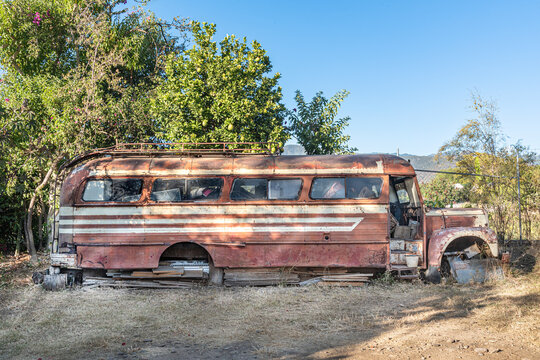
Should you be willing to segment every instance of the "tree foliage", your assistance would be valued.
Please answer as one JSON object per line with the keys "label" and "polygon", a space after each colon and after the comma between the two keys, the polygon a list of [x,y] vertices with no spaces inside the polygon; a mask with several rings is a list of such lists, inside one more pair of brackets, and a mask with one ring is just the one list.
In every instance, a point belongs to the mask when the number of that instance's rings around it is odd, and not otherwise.
{"label": "tree foliage", "polygon": [[522,189],[521,195],[522,207],[525,220],[525,236],[532,237],[534,217],[539,213],[538,202],[538,177],[539,167],[536,163],[536,154],[518,143],[510,147],[506,146],[505,136],[502,132],[496,104],[492,101],[483,98],[477,94],[472,95],[472,110],[477,118],[468,121],[449,142],[445,143],[439,150],[438,156],[446,156],[451,160],[456,162],[458,172],[489,176],[463,176],[461,182],[471,189],[469,196],[470,201],[483,206],[490,213],[490,224],[497,232],[501,239],[506,239],[517,236],[517,225],[518,201],[516,171],[516,157],[519,153],[520,176]]}
{"label": "tree foliage", "polygon": [[469,201],[470,185],[469,183],[462,184],[463,181],[458,175],[438,174],[437,176],[427,183],[421,184],[421,191],[425,205],[431,207],[437,208],[452,207],[457,203],[463,203]]}
{"label": "tree foliage", "polygon": [[281,145],[287,140],[288,136],[283,125],[285,110],[281,103],[282,95],[278,82],[281,74],[267,75],[273,68],[265,50],[254,40],[249,46],[245,38],[240,40],[233,36],[226,36],[219,44],[212,39],[217,29],[213,24],[192,22],[191,27],[194,46],[181,54],[170,54],[166,60],[165,75],[152,102],[152,111],[160,128],[159,137],[169,141],[186,142],[275,142]]}
{"label": "tree foliage", "polygon": [[62,0],[53,2],[45,0],[14,0],[12,1],[3,1],[0,10],[0,46],[2,50],[0,54],[0,60],[4,68],[16,71],[20,74],[31,75],[42,73],[58,75],[69,69],[76,60],[73,53],[69,47],[70,21],[74,9],[81,1]]}
{"label": "tree foliage", "polygon": [[[166,23],[141,7],[128,10],[125,0],[60,0],[52,2],[43,0],[0,0],[0,63],[2,70],[0,86],[0,170],[4,175],[0,180],[0,241],[19,245],[24,230],[27,246],[35,259],[33,233],[40,230],[45,214],[51,220],[54,214],[52,182],[60,165],[71,157],[91,149],[113,145],[116,141],[135,142],[168,140],[183,141],[272,141],[281,146],[289,136],[283,125],[285,110],[281,102],[281,90],[278,85],[279,73],[269,76],[272,66],[266,53],[257,42],[248,43],[230,35],[218,44],[211,39],[216,30],[214,25],[194,23],[190,26],[177,17],[172,23]],[[184,46],[187,32],[192,27],[194,47],[186,52]]]}
{"label": "tree foliage", "polygon": [[344,130],[348,125],[350,118],[348,117],[336,119],[341,104],[350,93],[345,90],[341,90],[329,99],[325,98],[322,92],[318,92],[313,98],[311,102],[306,103],[304,97],[301,92],[297,89],[295,99],[297,106],[298,107],[291,112],[289,117],[291,122],[290,129],[292,134],[304,148],[308,155],[335,154],[343,154],[352,153],[358,149],[348,147],[350,136],[344,134]]}
{"label": "tree foliage", "polygon": [[496,157],[503,149],[505,145],[505,139],[501,129],[501,123],[497,116],[498,110],[496,105],[493,101],[484,99],[478,93],[473,93],[471,110],[475,113],[476,118],[468,120],[467,122],[450,141],[446,142],[439,150],[439,155],[447,156],[451,160],[457,162],[459,167],[465,169],[469,172],[474,173],[477,169],[475,164],[478,153]]}
{"label": "tree foliage", "polygon": [[4,201],[17,192],[28,210],[25,232],[29,249],[33,246],[32,231],[33,207],[36,202],[50,204],[48,180],[47,174],[68,158],[92,148],[111,145],[117,140],[129,142],[146,140],[155,135],[154,124],[149,112],[149,96],[162,73],[162,60],[166,52],[179,48],[181,44],[174,37],[164,35],[162,23],[151,14],[139,9],[129,12],[123,5],[125,1],[100,0],[91,2],[74,0],[48,1],[13,0],[3,1],[0,13],[0,61],[5,72],[0,83],[2,110],[0,127],[2,168],[10,179],[0,184],[0,195]]}

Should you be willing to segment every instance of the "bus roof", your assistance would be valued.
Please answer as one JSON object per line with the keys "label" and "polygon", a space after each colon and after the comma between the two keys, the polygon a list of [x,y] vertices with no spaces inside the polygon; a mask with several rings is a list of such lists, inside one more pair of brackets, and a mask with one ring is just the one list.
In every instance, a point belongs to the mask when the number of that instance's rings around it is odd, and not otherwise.
{"label": "bus roof", "polygon": [[148,175],[203,175],[207,176],[216,175],[327,175],[368,174],[384,174],[406,176],[412,176],[416,174],[410,163],[401,157],[385,154],[368,154],[366,155],[269,155],[247,156],[214,156],[192,157],[168,156],[113,156],[103,157],[89,161],[73,170],[73,172],[85,171],[90,176],[125,176]]}

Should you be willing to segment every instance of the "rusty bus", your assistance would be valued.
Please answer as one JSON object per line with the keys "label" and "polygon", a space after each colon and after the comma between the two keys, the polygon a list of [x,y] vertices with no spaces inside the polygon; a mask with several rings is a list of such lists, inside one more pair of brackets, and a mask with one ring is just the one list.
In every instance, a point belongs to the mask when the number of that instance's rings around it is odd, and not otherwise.
{"label": "rusty bus", "polygon": [[[71,170],[61,186],[56,236],[52,249],[49,277],[59,284],[79,279],[82,271],[100,271],[111,276],[145,277],[166,265],[163,276],[205,278],[210,283],[221,284],[228,271],[243,271],[271,269],[288,269],[304,273],[340,269],[346,272],[373,272],[392,271],[403,278],[416,277],[418,268],[430,281],[439,281],[448,254],[460,254],[473,246],[486,257],[498,257],[497,236],[489,227],[486,213],[480,209],[429,209],[424,206],[415,171],[408,161],[393,155],[360,155],[286,156],[269,153],[246,154],[225,150],[221,152],[126,150],[116,148],[95,152]],[[181,271],[170,270],[176,264]]]}

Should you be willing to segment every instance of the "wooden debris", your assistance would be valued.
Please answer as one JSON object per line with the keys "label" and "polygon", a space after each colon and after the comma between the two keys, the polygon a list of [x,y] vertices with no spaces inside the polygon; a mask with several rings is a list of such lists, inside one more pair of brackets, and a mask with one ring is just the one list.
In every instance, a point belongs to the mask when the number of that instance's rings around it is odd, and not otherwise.
{"label": "wooden debris", "polygon": [[[224,286],[257,286],[280,285],[298,285],[303,286],[316,284],[323,286],[361,286],[369,281],[374,274],[368,273],[348,273],[345,269],[319,270],[310,272],[278,269],[226,269],[224,273]],[[86,277],[83,286],[88,287],[95,287],[99,286],[110,287],[153,288],[190,288],[199,282],[195,280],[206,280],[207,276],[200,268],[190,269],[186,266],[171,266],[170,261],[166,264],[161,263],[158,268],[151,270],[121,271],[107,271],[108,278],[100,278]],[[300,282],[300,276],[307,280]],[[306,279],[307,275],[312,277]]]}
{"label": "wooden debris", "polygon": [[298,284],[300,280],[298,274],[289,272],[283,272],[278,269],[262,269],[258,270],[246,269],[232,269],[228,270],[225,270],[224,279],[224,286],[253,286],[276,285],[282,284],[287,285]]}
{"label": "wooden debris", "polygon": [[351,273],[349,274],[335,274],[323,276],[321,277],[322,281],[331,282],[339,282],[343,281],[354,282],[354,281],[365,282],[369,281],[373,274]]}
{"label": "wooden debris", "polygon": [[102,287],[129,288],[161,288],[165,289],[184,288],[191,288],[195,286],[198,282],[190,281],[165,281],[161,280],[157,281],[148,281],[126,280],[117,280],[105,278],[86,278],[83,283],[83,287],[87,288]]}
{"label": "wooden debris", "polygon": [[363,286],[367,283],[366,282],[356,281],[340,281],[338,282],[334,281],[330,282],[326,281],[321,281],[316,284],[319,286],[326,286],[347,287],[351,286],[356,287]]}
{"label": "wooden debris", "polygon": [[178,278],[201,279],[206,279],[208,276],[209,268],[207,263],[200,261],[162,261],[157,268],[151,270],[117,271],[113,270],[107,272],[107,276],[117,279],[166,278]]}
{"label": "wooden debris", "polygon": [[361,286],[368,282],[373,275],[374,274],[354,273],[334,274],[336,273],[309,279],[298,284],[302,286],[311,285],[315,284],[325,286]]}

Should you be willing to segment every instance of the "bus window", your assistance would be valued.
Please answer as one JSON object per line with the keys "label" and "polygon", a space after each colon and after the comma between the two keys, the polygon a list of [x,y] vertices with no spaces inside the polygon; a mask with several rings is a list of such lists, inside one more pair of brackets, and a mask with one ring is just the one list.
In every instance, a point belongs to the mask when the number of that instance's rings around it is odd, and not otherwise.
{"label": "bus window", "polygon": [[264,179],[242,178],[238,178],[234,181],[230,196],[231,200],[264,200],[268,199],[273,200],[294,200],[298,199],[302,184],[302,179]]}
{"label": "bus window", "polygon": [[381,193],[382,182],[383,182],[381,178],[352,177],[348,177],[346,181],[347,198],[352,199],[375,199],[380,197]]}
{"label": "bus window", "polygon": [[267,179],[242,178],[238,178],[234,180],[234,181],[230,195],[231,200],[265,200],[267,197]]}
{"label": "bus window", "polygon": [[395,184],[395,187],[399,201],[400,204],[406,204],[410,203],[410,199],[404,182],[400,182]]}
{"label": "bus window", "polygon": [[223,179],[219,178],[203,178],[201,179],[189,179],[187,182],[187,188],[188,190],[186,194],[187,200],[199,201],[200,200],[215,200],[220,198],[221,191],[223,184]]}
{"label": "bus window", "polygon": [[311,190],[311,198],[316,199],[341,199],[345,198],[345,178],[315,178],[313,182]]}
{"label": "bus window", "polygon": [[302,183],[302,179],[270,179],[269,182],[269,191],[268,198],[271,200],[294,200],[298,199]]}
{"label": "bus window", "polygon": [[161,202],[199,201],[214,200],[218,199],[220,196],[223,183],[223,179],[219,178],[203,178],[199,179],[155,179],[151,195],[151,200]]}
{"label": "bus window", "polygon": [[151,194],[151,200],[156,201],[175,202],[182,201],[182,194],[185,193],[185,179],[175,179],[171,180],[157,179],[154,182]]}
{"label": "bus window", "polygon": [[115,202],[134,202],[139,200],[142,190],[142,179],[101,179],[99,180],[89,180],[87,183],[82,197],[83,201]]}

